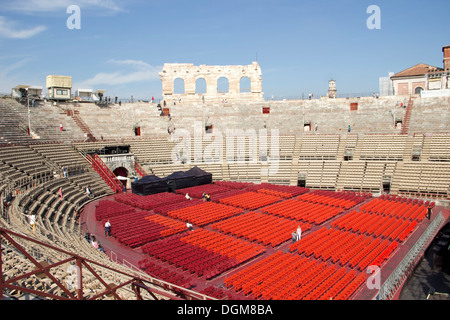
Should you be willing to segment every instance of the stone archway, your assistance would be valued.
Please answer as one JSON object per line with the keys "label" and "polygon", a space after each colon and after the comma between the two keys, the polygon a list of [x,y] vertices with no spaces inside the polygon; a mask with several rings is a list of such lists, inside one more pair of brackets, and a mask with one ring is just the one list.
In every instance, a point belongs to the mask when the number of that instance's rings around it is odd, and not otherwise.
{"label": "stone archway", "polygon": [[112,172],[117,176],[128,177],[129,172],[128,169],[127,169],[123,167],[118,167]]}
{"label": "stone archway", "polygon": [[[170,63],[164,64],[163,70],[159,73],[162,83],[163,99],[169,101],[180,98],[184,101],[198,101],[202,99],[207,99],[210,101],[219,101],[225,98],[230,101],[234,100],[263,101],[261,69],[257,61],[249,65],[238,65],[210,66],[204,65],[196,66],[192,64],[174,64]],[[197,80],[201,78],[205,79],[206,85],[206,93],[196,93]],[[228,79],[228,92],[220,92],[224,90],[218,90],[218,80],[223,77]],[[181,78],[184,82],[184,93],[180,93],[175,91],[174,81]],[[249,89],[241,93],[240,84],[242,78],[248,78],[250,83]]]}

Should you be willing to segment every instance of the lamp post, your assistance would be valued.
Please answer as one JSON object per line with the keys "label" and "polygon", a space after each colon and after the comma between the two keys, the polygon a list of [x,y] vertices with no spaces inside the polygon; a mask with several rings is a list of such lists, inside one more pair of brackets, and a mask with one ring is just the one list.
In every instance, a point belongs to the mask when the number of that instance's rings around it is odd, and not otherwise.
{"label": "lamp post", "polygon": [[30,111],[29,102],[30,104],[28,92],[27,90],[27,101],[28,117],[28,133],[31,137],[31,126]]}

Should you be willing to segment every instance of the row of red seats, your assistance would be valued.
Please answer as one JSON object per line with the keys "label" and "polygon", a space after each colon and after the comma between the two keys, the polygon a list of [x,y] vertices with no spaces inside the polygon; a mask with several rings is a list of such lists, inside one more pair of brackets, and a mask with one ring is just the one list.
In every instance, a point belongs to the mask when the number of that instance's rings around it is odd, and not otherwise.
{"label": "row of red seats", "polygon": [[251,241],[255,241],[264,245],[275,247],[287,241],[291,238],[291,234],[296,231],[298,226],[300,225],[303,233],[311,228],[310,224],[301,223],[287,219],[272,216],[257,212],[249,212],[211,225],[213,230],[217,230],[226,234],[231,234],[237,237],[243,237]]}
{"label": "row of red seats", "polygon": [[307,295],[312,295],[321,283],[331,276],[336,270],[336,266],[332,265],[333,266],[328,266],[324,263],[320,263],[318,268],[315,272],[313,277],[304,278],[305,283],[301,286],[295,291],[291,290],[289,296],[285,299],[292,300],[301,300],[306,299]]}
{"label": "row of red seats", "polygon": [[331,224],[332,227],[354,232],[367,233],[365,234],[371,235],[372,234],[379,237],[392,240],[404,241],[407,238],[400,240],[398,236],[403,235],[403,233],[406,228],[411,225],[416,226],[417,221],[412,222],[408,220],[398,219],[394,217],[385,216],[381,216],[377,214],[371,214],[363,212],[353,211],[345,216],[338,219]]}
{"label": "row of red seats", "polygon": [[229,181],[216,181],[215,180],[214,185],[216,185],[224,187],[228,189],[245,189],[251,187],[255,185],[254,183],[245,182]]}
{"label": "row of red seats", "polygon": [[339,280],[347,274],[347,271],[343,268],[341,268],[334,270],[331,267],[327,269],[327,273],[331,273],[329,276],[319,280],[321,281],[319,282],[316,281],[317,285],[318,284],[313,291],[308,294],[304,297],[303,296],[303,300],[317,300],[327,291],[328,291],[330,287],[339,282]]}
{"label": "row of red seats", "polygon": [[234,286],[236,291],[240,290],[246,276],[246,275],[258,272],[260,275],[264,273],[259,269],[265,267],[270,269],[266,270],[272,270],[270,266],[274,266],[278,264],[278,259],[284,255],[284,252],[278,251],[273,254],[253,264],[238,272],[231,275],[224,279],[224,284],[228,289]]}
{"label": "row of red seats", "polygon": [[259,189],[255,192],[263,194],[276,196],[285,199],[287,199],[292,197],[292,194],[281,191],[266,189]]}
{"label": "row of red seats", "polygon": [[162,237],[187,230],[187,226],[179,221],[169,221],[168,218],[164,218],[154,215],[153,215],[146,211],[142,211],[138,212],[135,212],[128,214],[110,218],[111,228],[111,235],[117,239],[121,243],[132,248],[140,246],[151,241],[157,240]]}
{"label": "row of red seats", "polygon": [[[233,288],[237,292],[241,292],[248,296],[252,295],[255,299],[276,300],[318,299],[327,294],[327,299],[333,299],[351,284],[356,279],[356,272],[353,271],[347,272],[345,268],[340,268],[333,265],[330,266],[323,262],[300,257],[289,253],[278,252],[226,278],[223,282],[227,288]],[[352,286],[354,293],[358,287]]]}
{"label": "row of red seats", "polygon": [[157,250],[157,244],[154,245],[148,244],[142,248],[142,252],[149,254],[162,261],[166,262],[191,273],[195,273],[199,278],[204,276],[207,280],[225,271],[238,265],[237,261],[201,247],[182,241],[180,237],[175,238],[171,238],[165,245],[165,250]]}
{"label": "row of red seats", "polygon": [[372,193],[367,192],[363,192],[349,191],[348,190],[342,191],[336,191],[322,190],[318,189],[320,190],[315,190],[310,193],[313,194],[317,194],[340,199],[344,199],[354,201],[357,203],[360,203],[372,197]]}
{"label": "row of red seats", "polygon": [[245,295],[253,294],[253,296],[257,298],[261,296],[265,299],[271,299],[273,295],[271,294],[270,289],[277,290],[276,286],[288,275],[292,276],[294,268],[300,265],[298,259],[291,255],[279,251],[255,264],[248,267],[224,280],[224,284],[228,287],[233,287],[236,292],[242,291]]}
{"label": "row of red seats", "polygon": [[357,290],[359,288],[366,282],[367,277],[365,273],[361,273],[357,276],[335,296],[334,296],[333,300],[348,300]]}
{"label": "row of red seats", "polygon": [[412,203],[413,204],[423,205],[426,207],[430,207],[434,208],[435,204],[435,202],[431,201],[418,199],[405,197],[392,195],[386,195],[382,194],[384,195],[380,195],[379,199],[384,200],[398,202]]}
{"label": "row of red seats", "polygon": [[351,268],[357,268],[363,271],[371,262],[375,260],[379,253],[383,250],[391,243],[387,240],[375,239],[363,235],[359,235],[346,231],[335,229],[327,229],[325,227],[299,241],[291,244],[289,248],[291,252],[295,252],[309,256],[313,255],[315,259],[321,259],[324,261],[331,259],[330,261],[335,264],[339,263],[342,267],[348,263]]}
{"label": "row of red seats", "polygon": [[203,229],[198,229],[189,233],[189,235],[181,239],[181,240],[199,247],[209,250],[236,260],[241,263],[257,256],[265,252],[264,246],[252,243],[251,242],[222,234],[216,232]]}
{"label": "row of red seats", "polygon": [[305,202],[292,199],[289,199],[282,202],[270,205],[260,209],[264,212],[275,215],[306,222],[311,223],[320,224],[330,219],[343,212],[343,209],[320,204],[310,203]]}
{"label": "row of red seats", "polygon": [[144,196],[137,195],[132,193],[121,193],[115,195],[115,201],[123,203],[128,204],[143,210],[151,210],[159,206],[160,206],[172,203],[186,201],[186,198],[182,195],[173,193],[165,192]]}
{"label": "row of red seats", "polygon": [[418,203],[406,202],[399,202],[384,200],[377,198],[364,205],[360,208],[361,211],[377,213],[379,214],[393,216],[400,218],[412,220],[416,220],[420,221],[424,218],[427,211],[427,207],[423,205],[419,205]]}
{"label": "row of red seats", "polygon": [[381,267],[385,261],[387,261],[392,254],[398,247],[398,242],[393,241],[383,252],[381,252],[376,259],[371,262],[371,265],[375,265],[379,267]]}
{"label": "row of red seats", "polygon": [[354,219],[350,221],[347,221],[347,227],[346,229],[350,231],[363,233],[368,235],[372,235],[376,237],[385,237],[390,236],[384,232],[392,225],[397,225],[398,219],[389,217],[382,216],[375,214],[371,214],[359,212],[360,213],[353,214]]}
{"label": "row of red seats", "polygon": [[231,189],[227,187],[214,184],[206,184],[204,185],[194,186],[192,187],[175,190],[177,194],[186,195],[187,192],[191,198],[202,198],[203,193],[207,193],[210,195],[212,195],[225,192]]}
{"label": "row of red seats", "polygon": [[336,298],[340,292],[342,292],[345,288],[349,287],[349,284],[355,279],[357,275],[355,271],[353,270],[352,270],[348,272],[337,281],[328,288],[321,296],[316,299],[319,300],[331,300]]}
{"label": "row of red seats", "polygon": [[231,189],[227,191],[222,193],[216,194],[211,198],[211,201],[214,202],[220,203],[220,200],[226,198],[241,194],[243,194],[249,192],[243,189]]}
{"label": "row of red seats", "polygon": [[168,217],[162,216],[155,214],[145,217],[145,219],[153,222],[167,227],[167,229],[162,231],[161,232],[161,236],[164,237],[180,232],[184,231],[187,229],[187,225],[184,223],[177,220],[172,219]]}
{"label": "row of red seats", "polygon": [[95,208],[95,216],[97,221],[99,221],[124,214],[130,213],[135,211],[135,208],[132,207],[127,205],[108,200],[102,200],[100,201],[99,201]]}
{"label": "row of red seats", "polygon": [[[382,246],[382,242],[383,242],[381,239],[377,238],[378,239],[373,239],[370,243],[350,259],[349,264],[350,268],[355,268],[359,267],[361,261],[364,259],[374,251],[377,250],[377,247]],[[376,259],[375,258],[374,256],[372,260]],[[384,247],[383,250],[385,249]]]}
{"label": "row of red seats", "polygon": [[203,226],[216,221],[222,220],[243,212],[242,209],[229,206],[222,204],[211,202],[203,202],[203,203],[192,206],[187,207],[174,210],[167,212],[167,215],[174,218],[187,222],[195,224],[199,226]]}
{"label": "row of red seats", "polygon": [[210,297],[212,297],[219,300],[239,300],[231,294],[222,289],[211,286],[209,286],[199,292],[202,294],[204,294]]}
{"label": "row of red seats", "polygon": [[330,197],[322,195],[312,194],[304,194],[304,195],[297,197],[297,200],[318,204],[322,204],[336,207],[340,207],[345,209],[349,209],[357,204],[356,202],[345,199]]}
{"label": "row of red seats", "polygon": [[270,195],[259,194],[255,192],[249,192],[241,194],[219,200],[219,203],[230,205],[232,206],[250,210],[254,210],[273,203],[277,202],[281,200],[279,197]]}
{"label": "row of red seats", "polygon": [[400,233],[397,239],[401,242],[404,242],[413,231],[417,225],[418,224],[417,221],[413,221],[411,224],[407,225],[405,229]]}
{"label": "row of red seats", "polygon": [[290,197],[295,197],[309,192],[310,190],[311,189],[297,186],[295,186],[277,185],[266,183],[260,183],[262,184],[251,186],[246,188],[247,191],[253,191],[257,192],[262,189],[275,191],[284,193],[289,194],[292,196]]}
{"label": "row of red seats", "polygon": [[143,270],[149,275],[153,277],[188,289],[194,286],[195,283],[191,277],[186,277],[183,275],[160,266],[155,264],[156,263],[151,262],[147,259],[144,259],[138,262],[139,268]]}
{"label": "row of red seats", "polygon": [[368,252],[367,253],[363,259],[358,262],[357,268],[361,271],[366,271],[369,266],[374,264],[373,263],[381,253],[389,247],[390,243],[389,241],[385,240],[379,243],[372,251]]}
{"label": "row of red seats", "polygon": [[179,202],[171,203],[159,206],[153,209],[154,212],[159,214],[166,215],[169,211],[173,211],[179,209],[188,207],[203,203],[204,201],[200,199],[197,199],[193,198],[192,200],[188,200]]}

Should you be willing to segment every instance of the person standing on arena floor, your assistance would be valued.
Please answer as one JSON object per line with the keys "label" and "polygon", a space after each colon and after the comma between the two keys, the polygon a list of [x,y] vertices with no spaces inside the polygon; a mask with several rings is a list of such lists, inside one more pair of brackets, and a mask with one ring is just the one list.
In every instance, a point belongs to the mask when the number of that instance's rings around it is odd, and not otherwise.
{"label": "person standing on arena floor", "polygon": [[105,236],[111,236],[111,224],[109,220],[105,223]]}
{"label": "person standing on arena floor", "polygon": [[302,230],[300,226],[300,224],[297,229],[297,240],[301,240]]}

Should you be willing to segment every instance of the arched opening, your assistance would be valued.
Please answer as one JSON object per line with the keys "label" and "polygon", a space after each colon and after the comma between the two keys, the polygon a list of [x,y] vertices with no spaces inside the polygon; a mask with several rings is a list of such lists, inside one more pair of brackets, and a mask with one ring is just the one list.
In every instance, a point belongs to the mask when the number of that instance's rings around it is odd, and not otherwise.
{"label": "arched opening", "polygon": [[184,94],[185,92],[185,84],[183,79],[179,78],[178,78],[174,80],[174,88],[173,93],[176,94]]}
{"label": "arched opening", "polygon": [[196,80],[195,89],[195,93],[198,94],[205,94],[207,92],[206,87],[206,80],[204,78],[200,78]]}
{"label": "arched opening", "polygon": [[240,81],[240,93],[247,93],[251,92],[251,81],[249,77],[242,77]]}
{"label": "arched opening", "polygon": [[229,80],[225,77],[220,77],[217,82],[217,92],[220,93],[228,93],[229,91]]}
{"label": "arched opening", "polygon": [[421,87],[419,86],[415,88],[415,92],[413,93],[417,94],[421,94],[421,93],[424,89]]}
{"label": "arched opening", "polygon": [[122,177],[128,177],[128,170],[126,168],[122,167],[120,167],[116,168],[113,172],[117,177],[121,176]]}
{"label": "arched opening", "polygon": [[119,181],[122,183],[123,187],[127,187],[127,180],[129,179],[125,179],[128,177],[128,171],[126,168],[122,167],[117,167],[113,172],[116,177],[118,177]]}

